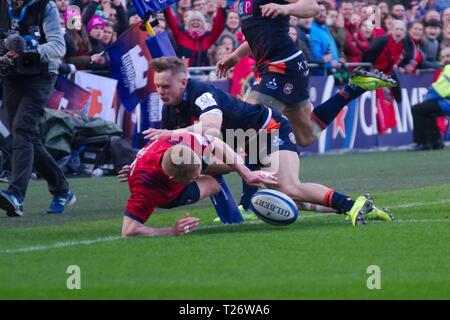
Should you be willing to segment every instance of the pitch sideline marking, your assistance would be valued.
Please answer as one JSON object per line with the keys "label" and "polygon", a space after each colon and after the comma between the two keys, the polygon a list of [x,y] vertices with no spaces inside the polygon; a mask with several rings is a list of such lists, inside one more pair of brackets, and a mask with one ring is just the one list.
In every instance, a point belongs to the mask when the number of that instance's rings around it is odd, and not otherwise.
{"label": "pitch sideline marking", "polygon": [[[45,245],[26,247],[15,249],[8,249],[0,252],[3,253],[18,253],[39,251],[82,245],[90,245],[96,243],[109,242],[121,239],[123,238],[120,236],[110,236],[106,237],[89,240],[72,241],[58,242],[51,245]],[[438,201],[430,202],[420,202],[391,206],[387,206],[390,208],[404,208],[417,207],[427,205],[443,204],[450,203],[450,198]],[[444,219],[412,219],[408,220],[398,220],[394,222],[396,223],[449,223],[450,220]],[[334,215],[330,213],[319,213],[317,214],[311,214],[299,216],[299,219],[313,218]],[[200,226],[197,230],[206,230],[234,226],[232,225],[208,225]],[[262,224],[264,221],[257,220],[248,222],[247,224]]]}

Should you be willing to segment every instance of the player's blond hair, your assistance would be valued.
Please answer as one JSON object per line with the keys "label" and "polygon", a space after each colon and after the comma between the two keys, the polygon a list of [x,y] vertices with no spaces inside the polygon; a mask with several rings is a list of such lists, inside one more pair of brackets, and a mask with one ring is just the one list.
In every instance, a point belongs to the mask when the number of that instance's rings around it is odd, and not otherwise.
{"label": "player's blond hair", "polygon": [[195,173],[201,168],[201,160],[199,156],[190,148],[182,144],[178,144],[168,149],[165,154],[162,164],[166,170],[168,174],[176,178],[186,179],[187,178],[192,178]]}

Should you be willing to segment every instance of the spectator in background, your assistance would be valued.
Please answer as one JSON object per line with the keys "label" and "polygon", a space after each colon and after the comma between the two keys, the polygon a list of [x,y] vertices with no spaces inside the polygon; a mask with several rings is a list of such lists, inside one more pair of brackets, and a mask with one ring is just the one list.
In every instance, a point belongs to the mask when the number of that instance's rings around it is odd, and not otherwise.
{"label": "spectator in background", "polygon": [[442,20],[441,18],[442,24],[444,28],[450,24],[450,7],[449,7],[444,10],[443,9],[442,16]]}
{"label": "spectator in background", "polygon": [[444,142],[436,122],[436,117],[446,116],[450,116],[450,87],[449,83],[450,75],[450,46],[441,50],[441,58],[443,69],[436,81],[431,86],[423,102],[415,105],[411,109],[414,123],[413,136],[413,140],[416,144],[414,150],[423,150],[440,149],[444,148]]}
{"label": "spectator in background", "polygon": [[[310,40],[310,33],[313,20],[313,18],[304,19],[300,18],[298,20],[298,36],[303,44],[310,49],[311,49]],[[309,62],[313,62],[312,59],[307,61]]]}
{"label": "spectator in background", "polygon": [[429,10],[431,11],[427,11],[423,19],[424,24],[425,23],[429,21],[434,20],[441,21],[441,16],[438,12],[434,10]]}
{"label": "spectator in background", "polygon": [[344,56],[344,52],[346,40],[345,23],[343,16],[337,10],[329,9],[327,17],[327,24],[332,35],[336,42],[340,56]]}
{"label": "spectator in background", "polygon": [[346,0],[341,3],[340,12],[344,18],[345,21],[349,21],[354,12],[353,2],[348,0]]}
{"label": "spectator in background", "polygon": [[390,14],[388,14],[382,21],[382,27],[385,32],[388,33],[392,30],[393,23],[396,19]]}
{"label": "spectator in background", "polygon": [[378,3],[378,7],[380,10],[381,18],[382,20],[386,19],[386,18],[389,14],[389,7],[387,3],[383,1]]}
{"label": "spectator in background", "polygon": [[140,23],[141,21],[141,19],[137,13],[135,9],[133,7],[129,9],[127,13],[128,21],[128,27],[130,27],[137,23]]}
{"label": "spectator in background", "polygon": [[299,18],[296,16],[291,15],[289,21],[289,25],[294,27],[297,28],[298,26],[298,24]]}
{"label": "spectator in background", "polygon": [[210,32],[206,31],[206,20],[203,14],[199,11],[194,10],[189,13],[186,19],[186,25],[183,31],[179,29],[178,24],[171,8],[170,7],[163,11],[168,25],[178,46],[178,53],[180,58],[189,58],[189,66],[209,66],[210,64],[208,56],[208,51],[222,33],[225,27],[225,10],[219,7],[213,22],[212,30]]}
{"label": "spectator in background", "polygon": [[104,19],[98,15],[94,14],[91,19],[88,23],[88,32],[92,50],[91,50],[90,54],[95,57],[96,61],[91,60],[96,63],[91,63],[90,68],[88,68],[92,70],[101,71],[105,75],[109,75],[110,72],[109,59],[105,50],[105,46],[102,40],[103,35],[103,31],[106,25],[106,23]]}
{"label": "spectator in background", "polygon": [[[218,45],[212,52],[212,56],[210,60],[214,66],[217,62],[226,57],[227,54],[229,54],[228,50],[224,46]],[[212,70],[209,74],[208,80],[210,81],[214,81],[219,80],[217,76],[216,70]],[[233,74],[230,72],[226,75],[229,77]]]}
{"label": "spectator in background", "polygon": [[401,4],[394,4],[391,11],[391,14],[395,19],[400,20],[406,23],[407,20],[405,7]]}
{"label": "spectator in background", "polygon": [[418,74],[418,69],[423,68],[429,68],[433,66],[427,61],[424,52],[420,48],[424,35],[424,25],[420,22],[414,22],[408,30],[408,34],[405,38],[403,42],[404,51],[402,60],[399,64],[399,70],[401,73],[414,74]]}
{"label": "spectator in background", "polygon": [[211,25],[212,27],[214,17],[217,11],[217,0],[206,0],[205,9],[205,16],[207,23],[207,25],[210,27],[206,30],[209,31],[210,31]]}
{"label": "spectator in background", "polygon": [[[329,30],[328,26],[326,25],[327,9],[326,5],[322,3],[323,4],[319,4],[319,12],[312,23],[310,35],[311,52],[312,52],[314,62],[324,64],[327,71],[331,71],[331,69],[336,68],[340,66],[339,58],[339,54],[336,43]],[[314,73],[319,75],[324,73],[322,69],[317,69]]]}
{"label": "spectator in background", "polygon": [[103,31],[102,40],[105,46],[106,47],[110,45],[116,41],[117,39],[117,33],[114,29],[114,23],[107,21]]}
{"label": "spectator in background", "polygon": [[102,0],[100,3],[99,0],[92,0],[92,2],[88,3],[85,8],[82,15],[83,20],[83,24],[87,25],[92,18],[94,14],[96,14],[105,20],[111,20],[116,22],[116,28],[118,35],[122,34],[126,30],[128,25],[127,16],[125,9],[122,4],[121,0]]}
{"label": "spectator in background", "polygon": [[218,42],[220,47],[221,45],[226,50],[228,54],[234,51],[238,46],[238,41],[234,35],[227,33],[223,33],[219,38]]}
{"label": "spectator in background", "polygon": [[290,26],[289,29],[288,35],[289,33],[289,35],[295,43],[298,48],[302,51],[307,61],[312,61],[312,55],[310,49],[302,42],[298,36],[298,28],[294,27],[295,26]]}
{"label": "spectator in background", "polygon": [[82,11],[80,12],[84,12],[84,10],[87,5],[91,0],[71,0],[71,5],[76,6]]}
{"label": "spectator in background", "polygon": [[441,48],[450,47],[450,22],[443,30],[443,35],[441,43]]}
{"label": "spectator in background", "polygon": [[388,35],[382,36],[372,42],[368,50],[363,54],[363,61],[372,63],[375,69],[383,72],[388,75],[393,74],[394,69],[401,60],[403,49],[403,41],[406,35],[406,26],[404,22],[399,20],[394,20],[394,21]]}
{"label": "spectator in background", "polygon": [[365,51],[367,51],[373,38],[374,33],[374,29],[373,26],[372,26],[367,23],[362,23],[361,26],[361,35],[367,42],[367,49],[363,51],[363,55]]}
{"label": "spectator in background", "polygon": [[359,15],[361,15],[362,8],[366,5],[365,0],[354,0],[353,9],[353,13]]}
{"label": "spectator in background", "polygon": [[227,16],[226,22],[225,25],[225,32],[232,33],[230,34],[236,35],[236,33],[240,31],[240,19],[239,14],[233,11],[230,11]]}
{"label": "spectator in background", "polygon": [[207,13],[206,0],[192,0],[192,9],[198,11],[199,11],[205,16],[205,20],[206,18]]}
{"label": "spectator in background", "polygon": [[88,34],[85,27],[81,21],[81,15],[77,10],[69,8],[66,12],[64,19],[66,27],[66,32],[64,36],[66,44],[66,48],[65,63],[76,65],[76,69],[81,70],[89,69],[93,63],[99,63],[104,58],[99,55],[91,55],[92,49]]}
{"label": "spectator in background", "polygon": [[368,39],[364,38],[360,29],[361,23],[361,18],[358,14],[353,14],[350,19],[345,22],[346,41],[344,53],[348,62],[361,62],[363,53],[368,50],[370,43]]}
{"label": "spectator in background", "polygon": [[177,10],[176,19],[181,28],[182,25],[183,27],[180,29],[184,29],[184,18],[185,14],[190,10],[191,10],[191,0],[179,0],[181,1],[177,2]]}
{"label": "spectator in background", "polygon": [[440,44],[438,38],[441,32],[440,26],[440,22],[437,20],[429,20],[424,22],[425,30],[425,35],[423,39],[422,43],[420,47],[424,53],[428,62],[436,65],[436,67],[440,67],[436,64],[439,57],[439,50]]}
{"label": "spectator in background", "polygon": [[59,12],[60,16],[60,18],[64,19],[64,15],[66,11],[69,6],[69,0],[56,0],[55,2]]}

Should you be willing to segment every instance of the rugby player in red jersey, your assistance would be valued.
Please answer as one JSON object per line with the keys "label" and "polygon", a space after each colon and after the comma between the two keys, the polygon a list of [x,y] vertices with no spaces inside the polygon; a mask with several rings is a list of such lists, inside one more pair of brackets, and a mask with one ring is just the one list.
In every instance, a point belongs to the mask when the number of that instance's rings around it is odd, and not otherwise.
{"label": "rugby player in red jersey", "polygon": [[154,228],[146,226],[145,223],[157,207],[166,209],[191,204],[219,192],[221,187],[214,177],[202,173],[219,174],[235,171],[249,184],[257,187],[263,184],[276,185],[276,178],[260,171],[251,171],[245,166],[243,161],[234,151],[218,138],[207,137],[193,133],[186,133],[178,135],[166,136],[149,142],[137,155],[132,165],[124,167],[120,173],[119,180],[128,182],[131,194],[129,198],[125,209],[122,230],[122,237],[137,236],[182,235],[198,228],[199,218],[186,216],[176,222],[175,226],[166,228]]}

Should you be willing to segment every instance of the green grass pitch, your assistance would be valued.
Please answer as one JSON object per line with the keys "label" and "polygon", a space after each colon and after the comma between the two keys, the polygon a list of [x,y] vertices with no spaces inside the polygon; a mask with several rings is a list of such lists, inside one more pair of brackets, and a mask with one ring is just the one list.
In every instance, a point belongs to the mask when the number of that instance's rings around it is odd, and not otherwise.
{"label": "green grass pitch", "polygon": [[[226,226],[218,226],[211,223],[216,214],[207,200],[193,206],[170,211],[159,211],[148,220],[151,226],[170,226],[186,212],[201,218],[201,230],[183,237],[138,238],[120,239],[121,213],[128,195],[127,185],[118,183],[114,177],[70,180],[79,201],[62,216],[50,216],[42,214],[51,200],[43,181],[34,181],[29,185],[24,218],[8,218],[2,211],[0,217],[0,299],[433,299],[450,299],[450,150],[430,152],[409,152],[403,151],[304,157],[301,162],[302,180],[320,182],[354,196],[370,191],[378,205],[389,207],[400,221],[393,223],[376,222],[355,228],[341,216],[302,213],[295,224],[285,227],[276,227],[261,223]],[[81,270],[81,290],[69,290],[66,285],[68,265],[78,265]],[[381,289],[369,290],[367,286],[367,267],[378,265],[381,271]],[[238,196],[241,182],[234,174],[226,178]]]}

